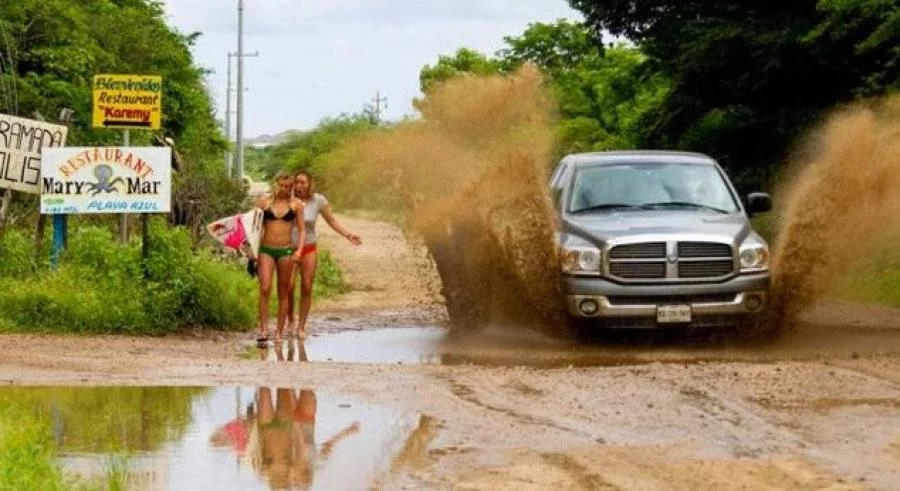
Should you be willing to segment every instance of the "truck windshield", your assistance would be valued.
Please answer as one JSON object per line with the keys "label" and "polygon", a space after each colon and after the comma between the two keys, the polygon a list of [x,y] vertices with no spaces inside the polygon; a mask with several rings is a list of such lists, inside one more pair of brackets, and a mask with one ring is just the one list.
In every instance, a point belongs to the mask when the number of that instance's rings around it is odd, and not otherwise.
{"label": "truck windshield", "polygon": [[700,163],[643,163],[606,164],[579,168],[575,172],[572,190],[569,196],[568,209],[570,213],[593,211],[619,211],[651,209],[697,209],[725,213],[737,212],[739,208],[732,193],[723,176],[714,165]]}

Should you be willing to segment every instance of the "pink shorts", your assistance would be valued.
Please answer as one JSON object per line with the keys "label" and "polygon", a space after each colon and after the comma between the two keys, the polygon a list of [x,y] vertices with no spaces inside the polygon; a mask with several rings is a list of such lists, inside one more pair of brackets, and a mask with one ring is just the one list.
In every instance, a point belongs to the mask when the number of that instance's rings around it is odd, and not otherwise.
{"label": "pink shorts", "polygon": [[301,257],[302,257],[310,253],[316,252],[317,248],[316,249],[316,244],[307,244],[302,247],[301,252]]}

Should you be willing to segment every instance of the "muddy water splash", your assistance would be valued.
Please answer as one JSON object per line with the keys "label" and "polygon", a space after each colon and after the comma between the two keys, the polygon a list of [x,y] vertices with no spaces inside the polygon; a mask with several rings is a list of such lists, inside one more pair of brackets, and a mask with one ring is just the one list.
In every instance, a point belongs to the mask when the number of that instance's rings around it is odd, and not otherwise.
{"label": "muddy water splash", "polygon": [[440,85],[417,104],[423,119],[400,125],[385,133],[369,136],[356,143],[355,156],[404,200],[410,230],[423,240],[435,262],[442,281],[442,290],[454,328],[461,330],[480,327],[492,322],[514,322],[554,330],[561,329],[564,322],[558,263],[554,241],[554,217],[546,189],[548,160],[552,142],[553,101],[544,91],[538,71],[528,66],[509,77],[462,77]]}
{"label": "muddy water splash", "polygon": [[786,199],[781,231],[773,255],[775,313],[784,321],[791,322],[805,308],[857,265],[865,257],[900,229],[900,95],[891,98],[845,108],[837,112],[807,139],[800,153],[799,171],[785,192]]}

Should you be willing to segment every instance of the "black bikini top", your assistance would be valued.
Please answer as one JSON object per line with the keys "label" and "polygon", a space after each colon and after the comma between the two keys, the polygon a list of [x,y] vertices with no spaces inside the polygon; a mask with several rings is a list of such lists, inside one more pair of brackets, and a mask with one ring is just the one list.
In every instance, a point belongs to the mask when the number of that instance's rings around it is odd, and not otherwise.
{"label": "black bikini top", "polygon": [[276,216],[270,206],[263,211],[263,215],[264,221],[278,220],[282,220],[290,222],[295,219],[295,214],[293,209],[291,207],[283,216]]}

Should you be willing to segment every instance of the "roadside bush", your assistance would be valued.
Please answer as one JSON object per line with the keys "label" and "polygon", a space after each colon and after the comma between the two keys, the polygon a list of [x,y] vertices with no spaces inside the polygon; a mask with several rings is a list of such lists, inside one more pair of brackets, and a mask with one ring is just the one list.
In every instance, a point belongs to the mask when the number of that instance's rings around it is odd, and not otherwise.
{"label": "roadside bush", "polygon": [[[0,295],[0,332],[31,331],[50,332],[160,334],[191,326],[201,326],[230,330],[244,330],[255,324],[258,293],[258,281],[248,276],[243,262],[218,257],[206,249],[195,250],[190,231],[182,227],[168,228],[162,220],[151,222],[148,260],[142,262],[140,239],[120,245],[111,231],[105,227],[83,226],[72,232],[57,271],[33,268],[33,241],[20,232],[9,231],[0,242],[0,281],[8,278]],[[314,291],[317,296],[328,296],[345,292],[347,288],[338,265],[327,251],[321,251]]]}
{"label": "roadside bush", "polygon": [[[0,294],[0,330],[130,333],[155,334],[172,331],[185,326],[196,325],[226,329],[244,329],[252,325],[255,318],[256,283],[237,264],[220,261],[206,252],[194,253],[189,232],[179,227],[169,229],[160,220],[151,225],[148,261],[142,263],[140,240],[124,245],[118,244],[109,229],[86,226],[72,233],[59,269],[31,274],[31,267],[15,263],[0,271],[0,277],[15,277]],[[0,263],[7,263],[7,251],[14,257],[21,257],[21,244],[31,244],[10,232],[5,240],[11,244],[0,257]]]}
{"label": "roadside bush", "polygon": [[329,251],[320,249],[317,258],[318,261],[316,275],[316,280],[313,286],[313,294],[318,297],[327,296],[344,293],[348,290],[348,286],[345,281],[341,270]]}

